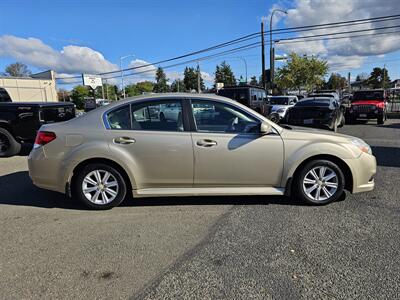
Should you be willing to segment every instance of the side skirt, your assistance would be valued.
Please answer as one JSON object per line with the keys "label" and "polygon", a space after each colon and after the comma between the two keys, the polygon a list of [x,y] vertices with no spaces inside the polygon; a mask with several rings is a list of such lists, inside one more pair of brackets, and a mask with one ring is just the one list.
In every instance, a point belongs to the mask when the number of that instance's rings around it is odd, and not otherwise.
{"label": "side skirt", "polygon": [[147,197],[168,197],[191,196],[221,196],[244,195],[273,195],[278,196],[285,195],[285,188],[263,187],[201,187],[197,188],[151,188],[145,189],[133,190],[133,196],[138,198]]}

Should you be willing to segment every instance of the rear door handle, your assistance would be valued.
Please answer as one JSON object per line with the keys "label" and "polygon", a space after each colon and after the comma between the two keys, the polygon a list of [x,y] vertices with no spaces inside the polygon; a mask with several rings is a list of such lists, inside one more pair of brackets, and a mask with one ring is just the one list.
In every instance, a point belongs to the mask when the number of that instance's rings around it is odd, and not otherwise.
{"label": "rear door handle", "polygon": [[134,138],[126,137],[119,137],[114,139],[114,143],[119,144],[126,145],[130,144],[134,144],[136,142]]}
{"label": "rear door handle", "polygon": [[198,140],[196,144],[201,147],[207,147],[205,148],[216,146],[217,144],[217,142],[212,140],[206,139],[202,139],[204,140]]}

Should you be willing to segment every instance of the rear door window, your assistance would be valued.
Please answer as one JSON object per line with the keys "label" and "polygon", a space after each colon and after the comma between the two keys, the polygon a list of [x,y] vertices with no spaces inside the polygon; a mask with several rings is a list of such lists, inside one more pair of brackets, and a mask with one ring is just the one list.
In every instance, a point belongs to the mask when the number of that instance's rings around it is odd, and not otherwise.
{"label": "rear door window", "polygon": [[152,101],[131,105],[131,111],[132,129],[135,130],[160,131],[184,131],[183,120],[183,112],[181,102],[180,100],[164,100],[160,101]]}

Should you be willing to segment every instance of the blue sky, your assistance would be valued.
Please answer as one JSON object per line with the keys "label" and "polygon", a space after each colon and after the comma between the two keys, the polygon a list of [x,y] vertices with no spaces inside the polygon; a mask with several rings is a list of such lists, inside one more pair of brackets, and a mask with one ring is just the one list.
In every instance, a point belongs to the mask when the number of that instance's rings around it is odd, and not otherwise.
{"label": "blue sky", "polygon": [[[0,48],[0,72],[8,64],[18,60],[29,64],[32,70],[37,71],[56,66],[61,74],[71,74],[82,65],[82,72],[91,71],[90,59],[100,53],[101,70],[109,70],[118,66],[120,56],[134,53],[135,57],[125,60],[124,66],[157,61],[203,48],[258,31],[262,16],[268,16],[272,7],[289,8],[289,15],[285,18],[277,17],[277,27],[298,25],[298,22],[329,22],[326,16],[319,16],[318,11],[313,12],[313,19],[308,16],[310,2],[316,2],[325,7],[327,2],[333,2],[334,9],[350,1],[338,0],[309,0],[283,1],[249,0],[245,1],[233,0],[162,1],[158,0],[135,1],[123,0],[1,0],[0,5],[0,47],[3,36],[12,36],[13,40],[3,38],[3,53]],[[350,49],[348,53],[337,55],[340,51],[335,48],[335,52],[322,50],[311,45],[308,49],[298,48],[300,52],[317,51],[316,55],[325,55],[341,67],[337,70],[343,74],[352,71],[353,76],[362,72],[370,72],[374,65],[388,64],[391,77],[399,77],[399,49],[394,45],[378,51],[371,50],[371,55],[360,53],[360,49]],[[243,61],[237,56],[247,59],[249,78],[252,74],[259,76],[261,68],[260,49],[259,48],[199,63],[202,70],[212,76],[216,64],[225,59],[231,64],[237,77],[245,74]],[[388,11],[376,11],[375,7],[369,7],[361,16],[393,14],[390,5],[395,4],[395,0],[387,0]],[[348,10],[332,17],[342,16],[347,21],[355,13],[359,0],[353,0],[353,6],[341,6]],[[171,77],[177,76],[183,71],[184,65],[168,70]],[[382,0],[376,0],[377,5],[382,5]],[[5,46],[10,44],[14,46],[4,50]],[[287,52],[286,48],[278,51]],[[343,65],[343,61],[351,63]],[[93,73],[99,68],[93,68]]]}

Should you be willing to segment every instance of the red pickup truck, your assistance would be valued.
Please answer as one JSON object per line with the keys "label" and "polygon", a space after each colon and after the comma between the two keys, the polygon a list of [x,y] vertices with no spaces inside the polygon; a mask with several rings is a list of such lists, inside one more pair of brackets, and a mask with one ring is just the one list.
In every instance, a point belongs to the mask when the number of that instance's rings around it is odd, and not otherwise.
{"label": "red pickup truck", "polygon": [[359,119],[376,119],[378,124],[383,124],[387,118],[387,95],[386,91],[382,90],[361,90],[353,93],[353,97],[351,99],[351,107],[348,108],[346,114],[346,118],[349,123],[355,123]]}

